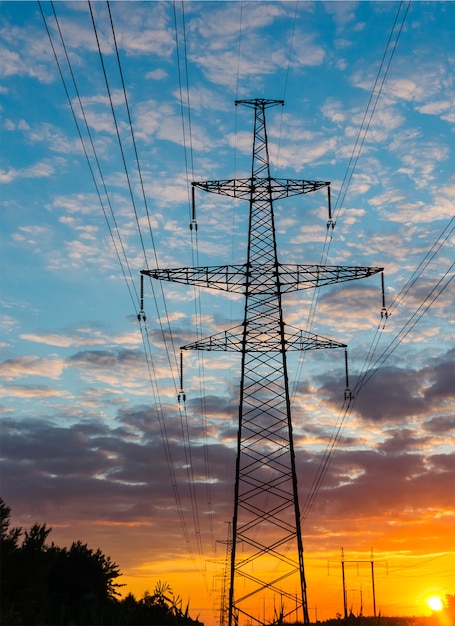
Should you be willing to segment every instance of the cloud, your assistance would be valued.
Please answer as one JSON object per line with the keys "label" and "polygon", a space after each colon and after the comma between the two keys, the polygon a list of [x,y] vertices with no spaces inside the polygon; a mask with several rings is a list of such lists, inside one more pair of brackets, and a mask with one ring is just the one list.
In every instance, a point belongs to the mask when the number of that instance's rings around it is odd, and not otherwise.
{"label": "cloud", "polygon": [[82,328],[78,329],[61,331],[60,333],[43,331],[32,333],[21,333],[19,338],[36,343],[64,348],[83,346],[109,345],[138,345],[142,343],[140,333],[135,331],[118,335],[89,328]]}
{"label": "cloud", "polygon": [[[450,414],[450,408],[455,402],[455,396],[451,386],[451,381],[453,374],[453,361],[454,351],[452,350],[441,356],[433,359],[429,365],[416,369],[394,366],[383,366],[375,371],[366,371],[365,375],[368,379],[367,384],[355,399],[354,412],[362,419],[365,424],[374,424],[379,423],[385,426],[405,426],[409,424],[416,424],[419,419],[423,422],[425,417]],[[334,381],[330,378],[322,384],[320,391],[337,407],[339,404],[339,397],[333,395]],[[355,378],[350,383],[355,388]]]}
{"label": "cloud", "polygon": [[2,314],[1,316],[0,314],[0,329],[5,333],[9,333],[16,329],[18,324],[18,320],[11,316],[6,314]]}
{"label": "cloud", "polygon": [[61,359],[57,358],[49,359],[44,359],[34,355],[26,355],[3,361],[0,365],[0,374],[4,380],[10,381],[20,377],[29,376],[44,376],[55,380],[59,379],[65,368],[65,364]]}
{"label": "cloud", "polygon": [[324,8],[325,12],[332,16],[333,21],[338,25],[338,30],[342,31],[346,24],[356,19],[356,10],[358,6],[358,2],[324,2]]}
{"label": "cloud", "polygon": [[11,236],[13,240],[19,243],[36,248],[40,249],[44,248],[43,244],[51,239],[53,232],[49,226],[37,225],[20,226],[18,232],[12,234]]}
{"label": "cloud", "polygon": [[49,159],[45,159],[39,162],[38,162],[33,165],[19,169],[11,167],[6,170],[0,170],[0,182],[5,183],[10,183],[21,178],[47,178],[54,174],[58,165],[58,161],[53,161]]}
{"label": "cloud", "polygon": [[5,386],[0,386],[0,397],[10,397],[28,399],[34,398],[38,399],[56,397],[61,397],[68,398],[72,396],[67,391],[63,391],[44,385],[9,385]]}
{"label": "cloud", "polygon": [[38,43],[42,37],[36,37],[36,32],[32,31],[28,31],[28,37],[25,30],[9,26],[0,30],[0,36],[8,45],[0,45],[0,76],[7,78],[18,76],[34,78],[43,83],[48,84],[52,82],[54,75],[54,71],[48,68],[46,62],[49,58],[48,50]]}
{"label": "cloud", "polygon": [[156,69],[145,74],[145,78],[148,79],[157,80],[161,80],[165,79],[168,75],[166,71],[161,68]]}
{"label": "cloud", "polygon": [[[76,353],[68,358],[67,365],[78,370],[81,379],[94,384],[102,383],[117,387],[121,385],[123,389],[134,395],[146,395],[150,393],[146,362],[143,353],[133,349],[109,350],[87,350]],[[169,368],[163,364],[161,357],[157,357],[153,371],[155,380],[169,377]],[[167,395],[163,390],[163,396]]]}
{"label": "cloud", "polygon": [[[127,523],[152,521],[155,528],[174,527],[176,504],[166,476],[167,463],[154,408],[143,406],[119,412],[120,421],[112,429],[100,422],[81,423],[65,428],[40,420],[5,420],[3,445],[5,478],[15,476],[14,485],[19,488],[20,499],[28,492],[35,504],[40,503],[34,513],[52,510],[52,523],[63,521],[67,518],[60,513],[65,507],[74,512],[74,524],[89,519],[108,522]],[[178,418],[168,414],[166,421],[168,451],[172,456],[173,466],[185,510],[189,504],[187,485],[186,452],[181,438],[182,432]],[[213,483],[230,487],[224,476],[226,457],[219,444],[220,454],[215,448],[211,450],[212,460],[211,470]],[[193,474],[197,479],[205,477],[205,451],[200,445],[192,448]],[[20,466],[24,454],[30,461],[29,465]],[[221,505],[218,493],[215,506]],[[145,494],[154,493],[152,500]],[[82,499],[88,504],[80,507]]]}
{"label": "cloud", "polygon": [[420,113],[430,115],[436,115],[441,117],[441,119],[445,120],[451,123],[455,123],[455,117],[453,113],[455,106],[455,100],[435,100],[419,107],[418,110]]}

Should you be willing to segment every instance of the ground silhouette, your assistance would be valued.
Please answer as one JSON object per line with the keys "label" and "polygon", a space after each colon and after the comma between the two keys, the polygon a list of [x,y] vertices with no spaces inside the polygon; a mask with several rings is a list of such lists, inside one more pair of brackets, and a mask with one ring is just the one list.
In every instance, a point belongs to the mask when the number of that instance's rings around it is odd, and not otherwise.
{"label": "ground silhouette", "polygon": [[45,524],[35,524],[27,531],[10,526],[11,508],[0,497],[0,623],[6,626],[33,625],[94,625],[98,626],[117,625],[167,625],[172,626],[199,625],[198,620],[189,617],[189,606],[183,607],[181,599],[175,595],[168,584],[158,581],[152,594],[147,591],[139,601],[130,593],[124,599],[119,599],[121,584],[116,581],[121,576],[120,567],[99,549],[93,550],[81,541],[75,541],[69,548],[47,543],[51,529]]}

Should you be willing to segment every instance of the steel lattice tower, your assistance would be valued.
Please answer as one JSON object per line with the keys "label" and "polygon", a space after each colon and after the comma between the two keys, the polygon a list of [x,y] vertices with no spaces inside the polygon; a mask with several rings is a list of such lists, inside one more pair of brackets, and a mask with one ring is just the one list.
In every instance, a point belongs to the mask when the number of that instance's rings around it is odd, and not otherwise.
{"label": "steel lattice tower", "polygon": [[286,620],[309,622],[291,412],[286,353],[290,350],[310,350],[347,347],[339,343],[284,324],[281,296],[289,292],[367,277],[379,272],[383,268],[281,264],[278,259],[273,206],[274,200],[312,192],[329,186],[329,182],[271,178],[270,171],[265,110],[276,105],[284,105],[283,101],[258,98],[235,102],[254,109],[254,131],[251,176],[245,179],[193,182],[193,187],[209,192],[249,200],[248,258],[245,264],[187,268],[145,270],[141,272],[154,278],[245,294],[244,319],[241,325],[185,346],[181,349],[236,351],[241,352],[241,372],[230,577],[228,626],[235,626],[242,615],[245,623],[272,624]]}

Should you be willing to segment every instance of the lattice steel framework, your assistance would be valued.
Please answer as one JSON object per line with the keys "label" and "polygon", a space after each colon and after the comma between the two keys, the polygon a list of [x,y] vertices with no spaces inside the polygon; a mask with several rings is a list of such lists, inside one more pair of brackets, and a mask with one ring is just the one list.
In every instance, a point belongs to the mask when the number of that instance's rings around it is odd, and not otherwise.
{"label": "lattice steel framework", "polygon": [[383,268],[281,264],[278,260],[273,207],[274,200],[312,192],[327,187],[329,182],[271,178],[265,112],[269,107],[285,104],[280,100],[253,99],[235,101],[254,110],[254,130],[251,177],[242,179],[194,182],[193,187],[209,192],[249,200],[248,258],[245,264],[190,268],[144,270],[142,273],[158,279],[241,293],[245,296],[244,319],[241,325],[182,347],[182,349],[232,351],[241,352],[241,375],[230,577],[228,626],[234,626],[242,616],[244,623],[271,624],[287,620],[309,622],[298,495],[286,353],[290,350],[310,350],[347,347],[341,343],[286,325],[283,319],[282,295],[300,289],[312,288],[372,276]]}

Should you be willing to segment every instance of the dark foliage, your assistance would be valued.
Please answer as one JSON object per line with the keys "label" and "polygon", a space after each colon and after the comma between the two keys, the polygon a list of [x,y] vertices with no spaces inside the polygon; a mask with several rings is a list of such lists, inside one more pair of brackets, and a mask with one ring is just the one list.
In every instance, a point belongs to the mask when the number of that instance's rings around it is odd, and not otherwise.
{"label": "dark foliage", "polygon": [[117,565],[99,549],[93,551],[80,541],[74,542],[69,549],[47,544],[47,538],[51,531],[45,524],[34,524],[29,531],[25,531],[22,539],[22,528],[10,528],[10,509],[0,497],[0,623],[5,626],[34,625],[136,625],[149,624],[173,625],[200,624],[188,616],[188,607],[183,612],[180,599],[175,597],[168,585],[158,582],[153,595],[146,593],[139,602],[130,594],[122,600],[117,599],[119,585],[116,580],[121,574]]}

